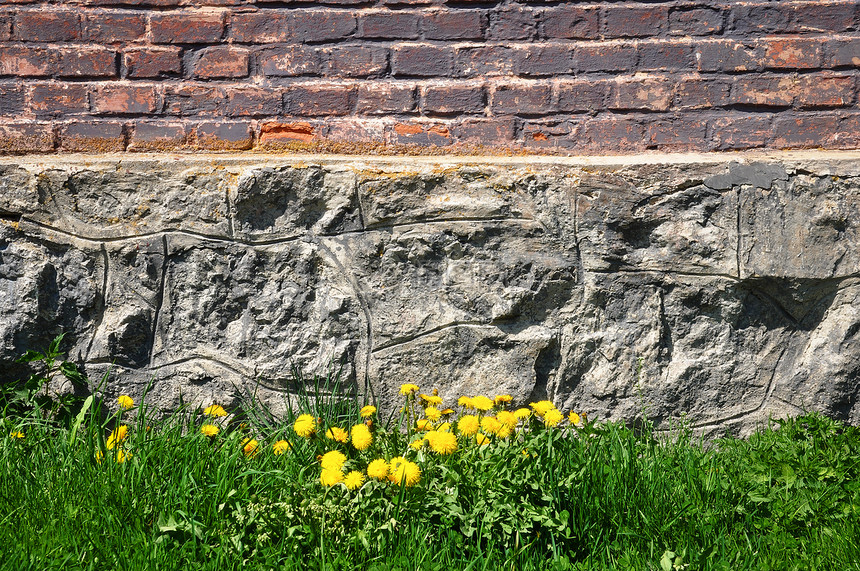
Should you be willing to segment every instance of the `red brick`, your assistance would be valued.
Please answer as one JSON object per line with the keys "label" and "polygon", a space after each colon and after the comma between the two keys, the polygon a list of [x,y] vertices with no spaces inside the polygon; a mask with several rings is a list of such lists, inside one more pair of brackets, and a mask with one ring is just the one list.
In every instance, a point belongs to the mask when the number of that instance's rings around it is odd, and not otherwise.
{"label": "red brick", "polygon": [[209,150],[247,150],[253,146],[253,137],[250,123],[246,122],[216,121],[212,122],[205,122],[197,124],[195,130],[197,145],[201,148]]}
{"label": "red brick", "polygon": [[834,76],[804,75],[798,78],[796,105],[803,107],[839,107],[853,105],[855,98],[855,90],[856,81],[854,76]]}
{"label": "red brick", "polygon": [[627,78],[613,83],[608,108],[622,110],[665,111],[671,107],[673,96],[671,82],[665,80],[648,78],[638,79]]}
{"label": "red brick", "polygon": [[26,123],[19,122],[13,123],[0,124],[0,152],[7,153],[50,152],[54,150],[54,134],[52,126],[48,123]]}
{"label": "red brick", "polygon": [[246,49],[229,46],[217,46],[203,49],[193,54],[191,62],[194,77],[203,79],[232,78],[246,77],[249,72],[249,53]]}
{"label": "red brick", "polygon": [[832,67],[840,67],[844,66],[853,67],[860,67],[860,37],[855,37],[830,41],[827,46],[828,50],[828,65]]}
{"label": "red brick", "polygon": [[165,97],[167,101],[166,112],[171,115],[190,116],[220,116],[227,97],[222,88],[204,85],[184,84],[165,88]]}
{"label": "red brick", "polygon": [[180,49],[171,47],[155,48],[130,48],[123,53],[123,62],[126,76],[130,78],[154,78],[180,74],[181,68]]}
{"label": "red brick", "polygon": [[582,133],[583,140],[591,152],[609,151],[636,151],[645,149],[644,127],[637,120],[631,117],[625,117],[608,116],[589,119],[584,122]]}
{"label": "red brick", "polygon": [[121,152],[125,150],[125,137],[122,123],[116,122],[96,122],[86,121],[67,124],[61,127],[59,135],[60,148],[64,151],[98,153],[113,152]]}
{"label": "red brick", "polygon": [[574,53],[573,65],[579,72],[596,72],[629,71],[635,67],[637,60],[637,56],[635,48],[627,43],[613,42],[615,43],[605,43],[583,44],[576,47]]}
{"label": "red brick", "polygon": [[30,46],[5,46],[0,48],[0,75],[10,75],[22,77],[42,77],[51,75],[56,67],[56,52],[45,48]]}
{"label": "red brick", "polygon": [[62,116],[67,114],[84,113],[89,111],[87,85],[74,83],[70,84],[52,82],[36,84],[30,87],[30,108],[38,116]]}
{"label": "red brick", "polygon": [[734,81],[731,103],[741,105],[775,107],[786,107],[792,105],[797,89],[797,83],[795,77],[777,77],[741,76]]}
{"label": "red brick", "polygon": [[557,84],[558,98],[557,109],[561,112],[594,112],[604,109],[609,85],[608,81],[582,80],[562,81]]}
{"label": "red brick", "polygon": [[811,33],[845,32],[855,29],[856,24],[855,15],[858,5],[856,0],[849,1],[829,2],[812,1],[808,2],[794,2],[789,5],[791,12],[789,31],[797,33]]}
{"label": "red brick", "polygon": [[410,84],[406,85],[401,84],[381,83],[374,82],[359,84],[358,91],[357,112],[363,114],[409,113],[415,109],[415,86]]}
{"label": "red brick", "polygon": [[558,7],[546,9],[539,13],[539,20],[542,25],[543,34],[545,38],[594,39],[599,37],[599,10],[595,8],[587,8],[563,5]]}
{"label": "red brick", "polygon": [[690,118],[673,117],[647,123],[647,136],[650,146],[666,151],[679,150],[707,150],[706,129],[706,123],[700,119]]}
{"label": "red brick", "polygon": [[640,42],[637,47],[639,58],[638,69],[647,71],[658,70],[678,70],[694,68],[693,47],[688,43],[671,41]]}
{"label": "red brick", "polygon": [[422,19],[422,27],[424,31],[425,38],[429,40],[476,40],[483,39],[486,17],[482,10],[441,10],[425,14]]}
{"label": "red brick", "polygon": [[401,44],[392,48],[391,73],[398,76],[442,77],[451,75],[453,70],[453,54],[450,48],[427,44],[417,44],[411,45]]}
{"label": "red brick", "polygon": [[0,115],[16,117],[21,115],[25,109],[25,90],[21,84],[17,83],[0,83]]}
{"label": "red brick", "polygon": [[603,32],[606,37],[644,37],[660,35],[666,29],[668,21],[668,7],[662,6],[611,5],[604,9],[604,21]]}
{"label": "red brick", "polygon": [[226,89],[227,99],[224,108],[224,114],[229,117],[240,116],[271,116],[280,114],[282,110],[282,89],[250,87]]}
{"label": "red brick", "polygon": [[777,148],[807,148],[832,147],[839,129],[839,118],[835,116],[812,116],[782,117],[776,119],[774,125],[775,138],[773,144]]}
{"label": "red brick", "polygon": [[185,125],[181,123],[140,121],[134,124],[128,149],[130,151],[159,151],[175,149],[185,146],[187,140],[187,134]]}
{"label": "red brick", "polygon": [[327,62],[326,75],[337,77],[358,77],[379,76],[386,73],[388,66],[388,52],[386,48],[370,45],[346,45],[321,50]]}
{"label": "red brick", "polygon": [[132,42],[142,39],[146,33],[146,16],[142,13],[126,11],[112,12],[99,11],[85,13],[82,23],[83,38],[87,40],[97,42]]}
{"label": "red brick", "polygon": [[517,60],[516,67],[517,74],[521,76],[542,76],[571,74],[573,62],[573,51],[570,45],[564,44],[545,44],[543,45],[530,45],[515,51]]}
{"label": "red brick", "polygon": [[531,9],[517,6],[504,8],[490,12],[489,19],[490,23],[487,37],[492,40],[527,40],[535,37],[537,29],[537,22],[535,14]]}
{"label": "red brick", "polygon": [[523,146],[530,148],[544,149],[561,148],[571,149],[581,145],[577,136],[579,127],[578,122],[567,120],[551,121],[529,122],[523,125],[521,137]]}
{"label": "red brick", "polygon": [[351,37],[355,34],[357,27],[357,22],[355,17],[352,13],[345,11],[323,10],[291,11],[288,27],[291,41],[300,42],[335,41]]}
{"label": "red brick", "polygon": [[153,43],[164,44],[183,44],[216,43],[220,42],[224,29],[224,16],[223,12],[197,11],[170,11],[161,13],[154,13],[150,16],[151,38]]}
{"label": "red brick", "polygon": [[284,110],[287,115],[310,116],[347,115],[352,111],[355,90],[352,86],[344,85],[292,84],[287,90],[284,96]]}
{"label": "red brick", "polygon": [[294,45],[265,50],[259,56],[260,69],[265,76],[278,76],[285,77],[305,75],[315,75],[320,73],[320,59],[316,49],[310,46]]}
{"label": "red brick", "polygon": [[259,44],[288,41],[290,37],[288,30],[289,13],[275,10],[266,10],[258,12],[232,14],[230,21],[230,37],[234,42]]}
{"label": "red brick", "polygon": [[82,77],[105,78],[114,77],[118,75],[116,51],[99,47],[83,47],[79,48],[61,48],[58,53],[58,70],[57,74],[61,77]]}
{"label": "red brick", "polygon": [[730,102],[730,83],[720,80],[697,78],[688,78],[678,81],[676,88],[675,109],[705,109],[724,106]]}
{"label": "red brick", "polygon": [[466,77],[504,75],[512,75],[516,59],[516,51],[509,47],[498,45],[476,47],[465,47],[457,48],[456,55],[456,75]]}
{"label": "red brick", "polygon": [[421,146],[447,146],[453,143],[453,137],[446,123],[428,123],[406,122],[394,124],[391,130],[391,135],[394,143],[397,144]]}
{"label": "red brick", "polygon": [[80,38],[80,24],[78,14],[74,11],[42,9],[44,10],[22,10],[16,14],[13,29],[13,38],[22,41],[34,41],[53,42],[72,41]]}
{"label": "red brick", "polygon": [[516,130],[516,120],[512,117],[495,117],[493,118],[469,118],[461,119],[451,127],[451,131],[458,142],[477,144],[485,146],[508,145],[513,142]]}
{"label": "red brick", "polygon": [[483,84],[458,84],[456,85],[444,85],[428,86],[422,89],[423,102],[422,109],[425,113],[434,114],[472,114],[483,113],[486,105]]}
{"label": "red brick", "polygon": [[97,86],[91,93],[92,111],[96,113],[117,114],[150,114],[156,111],[158,103],[158,94],[154,86],[144,86],[127,83],[110,83]]}
{"label": "red brick", "polygon": [[722,33],[724,26],[725,14],[722,10],[710,8],[695,7],[693,8],[684,8],[670,11],[669,16],[669,30],[671,34],[690,36],[704,36]]}
{"label": "red brick", "polygon": [[393,39],[417,39],[419,35],[419,26],[420,16],[416,13],[411,12],[378,11],[365,13],[360,17],[361,27],[361,37],[366,38]]}
{"label": "red brick", "polygon": [[269,122],[261,124],[260,143],[263,146],[277,146],[282,144],[299,143],[307,143],[316,140],[319,136],[316,132],[316,127],[310,123],[306,122],[292,122],[288,123],[274,122]]}
{"label": "red brick", "polygon": [[772,130],[770,114],[764,117],[752,116],[722,117],[714,121],[710,126],[716,150],[741,150],[766,146],[771,136]]}
{"label": "red brick", "polygon": [[525,115],[546,113],[552,110],[552,87],[549,83],[526,82],[512,84],[503,84],[496,86],[492,94],[491,107],[493,113],[501,115]]}
{"label": "red brick", "polygon": [[764,64],[765,68],[778,69],[812,69],[820,67],[822,61],[823,47],[824,41],[819,39],[788,38],[786,39],[773,39],[764,41],[765,51]]}
{"label": "red brick", "polygon": [[748,46],[732,40],[719,40],[698,43],[695,48],[699,71],[707,72],[722,71],[731,72],[756,71],[761,69],[765,49],[761,46]]}

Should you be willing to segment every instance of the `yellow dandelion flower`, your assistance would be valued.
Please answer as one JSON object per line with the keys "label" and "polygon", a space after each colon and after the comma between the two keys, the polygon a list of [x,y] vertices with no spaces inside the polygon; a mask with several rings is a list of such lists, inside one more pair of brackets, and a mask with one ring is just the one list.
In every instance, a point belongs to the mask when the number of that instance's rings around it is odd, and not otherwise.
{"label": "yellow dandelion flower", "polygon": [[217,404],[213,404],[205,408],[203,412],[205,416],[219,417],[223,417],[227,415],[227,413],[224,408]]}
{"label": "yellow dandelion flower", "polygon": [[420,419],[416,421],[416,429],[422,431],[427,431],[432,429],[433,427],[432,423],[426,419]]}
{"label": "yellow dandelion flower", "polygon": [[292,449],[292,447],[290,443],[284,440],[279,440],[273,444],[273,453],[276,455],[281,455]]}
{"label": "yellow dandelion flower", "polygon": [[356,424],[351,429],[351,441],[353,446],[358,450],[363,451],[370,447],[373,440],[372,435],[368,427],[364,424]]}
{"label": "yellow dandelion flower", "polygon": [[400,386],[400,394],[406,396],[412,395],[420,389],[417,385],[409,383],[405,383]]}
{"label": "yellow dandelion flower", "polygon": [[209,424],[202,425],[200,430],[202,434],[206,436],[211,438],[215,436],[220,432],[220,428],[218,426]]}
{"label": "yellow dandelion flower", "polygon": [[320,480],[321,484],[328,487],[333,486],[343,481],[344,477],[341,469],[333,469],[323,468],[321,471]]}
{"label": "yellow dandelion flower", "polygon": [[581,418],[580,417],[577,413],[573,412],[571,412],[568,419],[570,424],[573,425],[577,425],[581,422]]}
{"label": "yellow dandelion flower", "polygon": [[12,431],[10,434],[10,438],[15,439],[23,439],[25,436],[23,432],[21,431]]}
{"label": "yellow dandelion flower", "polygon": [[456,436],[450,432],[444,432],[432,431],[427,433],[427,440],[432,450],[438,454],[445,455],[449,455],[453,453],[457,450],[458,444]]}
{"label": "yellow dandelion flower", "polygon": [[531,408],[533,409],[535,414],[542,417],[550,410],[555,408],[554,404],[548,400],[544,400],[536,403],[530,403]]}
{"label": "yellow dandelion flower", "polygon": [[245,456],[250,458],[256,456],[258,453],[259,442],[255,439],[247,438],[242,441],[242,451]]}
{"label": "yellow dandelion flower", "polygon": [[474,409],[473,398],[466,396],[460,396],[457,402],[458,406],[462,407],[466,409]]}
{"label": "yellow dandelion flower", "polygon": [[377,411],[377,407],[371,405],[367,405],[362,407],[360,411],[360,416],[363,418],[368,418],[374,415]]}
{"label": "yellow dandelion flower", "polygon": [[97,463],[101,464],[103,459],[103,453],[99,450],[100,451],[96,451],[95,456]]}
{"label": "yellow dandelion flower", "polygon": [[482,395],[480,396],[473,397],[472,402],[475,408],[480,411],[489,411],[493,406],[493,401],[487,397]]}
{"label": "yellow dandelion flower", "polygon": [[119,449],[116,453],[116,458],[115,458],[117,463],[124,463],[126,460],[131,458],[131,454],[122,450],[123,449]]}
{"label": "yellow dandelion flower", "polygon": [[471,436],[477,433],[479,426],[479,422],[477,417],[473,415],[463,415],[457,422],[457,428],[460,433],[466,436]]}
{"label": "yellow dandelion flower", "polygon": [[512,429],[515,428],[518,423],[517,417],[511,411],[503,410],[499,411],[496,417],[502,424]]}
{"label": "yellow dandelion flower", "polygon": [[418,465],[401,457],[396,457],[391,460],[391,465],[389,479],[392,483],[409,487],[413,486],[420,482],[421,475],[421,471]]}
{"label": "yellow dandelion flower", "polygon": [[123,409],[126,410],[133,408],[134,404],[133,400],[130,396],[126,395],[121,395],[118,399],[119,406]]}
{"label": "yellow dandelion flower", "polygon": [[513,412],[515,417],[519,420],[523,420],[529,418],[532,413],[530,409],[526,408],[520,408]]}
{"label": "yellow dandelion flower", "polygon": [[386,480],[389,474],[390,467],[387,461],[380,458],[381,459],[376,459],[370,462],[367,468],[367,473],[369,477],[379,480]]}
{"label": "yellow dandelion flower", "polygon": [[111,432],[106,443],[106,447],[109,449],[113,449],[121,445],[127,436],[128,430],[128,425],[121,425],[115,429]]}
{"label": "yellow dandelion flower", "polygon": [[424,443],[428,440],[424,438],[420,438],[411,442],[409,446],[413,449],[417,450],[423,447]]}
{"label": "yellow dandelion flower", "polygon": [[326,433],[327,438],[341,443],[345,443],[349,440],[349,436],[346,430],[339,427],[331,427]]}
{"label": "yellow dandelion flower", "polygon": [[449,422],[445,422],[438,426],[436,430],[440,432],[450,432],[451,430],[451,425]]}
{"label": "yellow dandelion flower", "polygon": [[513,399],[511,395],[507,394],[497,395],[494,399],[494,404],[499,406],[511,403]]}
{"label": "yellow dandelion flower", "polygon": [[489,444],[490,440],[485,434],[481,433],[477,433],[476,436],[476,441],[479,446],[484,446]]}
{"label": "yellow dandelion flower", "polygon": [[335,451],[330,451],[324,454],[321,459],[321,464],[324,469],[332,469],[341,470],[347,459],[345,455],[339,451],[333,450]]}
{"label": "yellow dandelion flower", "polygon": [[558,425],[564,419],[564,415],[559,411],[554,408],[547,411],[544,416],[544,421],[545,425],[550,427]]}
{"label": "yellow dandelion flower", "polygon": [[348,490],[355,490],[361,487],[365,480],[365,476],[361,472],[357,471],[350,471],[344,478],[344,483]]}
{"label": "yellow dandelion flower", "polygon": [[297,435],[304,438],[308,438],[316,432],[316,419],[310,414],[302,414],[295,421],[293,428]]}
{"label": "yellow dandelion flower", "polygon": [[420,394],[419,396],[424,403],[428,406],[434,406],[438,405],[442,403],[442,398],[437,395]]}
{"label": "yellow dandelion flower", "polygon": [[501,422],[500,422],[494,417],[490,416],[486,416],[481,419],[480,424],[481,428],[485,434],[496,434],[502,426]]}
{"label": "yellow dandelion flower", "polygon": [[439,420],[442,415],[438,408],[433,406],[425,408],[424,415],[429,420],[434,422]]}
{"label": "yellow dandelion flower", "polygon": [[505,439],[508,438],[513,434],[514,428],[506,424],[502,423],[499,429],[496,433],[497,438]]}
{"label": "yellow dandelion flower", "polygon": [[454,410],[450,408],[446,408],[441,411],[441,414],[444,416],[448,416],[454,414],[455,411]]}

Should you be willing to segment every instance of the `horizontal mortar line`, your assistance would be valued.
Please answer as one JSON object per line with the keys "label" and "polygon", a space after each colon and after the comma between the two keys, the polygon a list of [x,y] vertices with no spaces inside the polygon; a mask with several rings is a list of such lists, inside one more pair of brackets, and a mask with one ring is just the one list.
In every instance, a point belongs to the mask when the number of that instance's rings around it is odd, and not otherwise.
{"label": "horizontal mortar line", "polygon": [[402,337],[385,345],[375,348],[370,352],[374,353],[402,345],[445,329],[463,326],[466,327],[473,327],[477,328],[484,327],[492,327],[492,322],[470,321],[457,321],[444,324],[416,334],[408,337]]}
{"label": "horizontal mortar line", "polygon": [[392,228],[407,227],[456,222],[491,222],[495,223],[502,222],[512,222],[517,223],[534,222],[542,227],[539,221],[531,218],[491,217],[459,217],[457,218],[443,218],[410,222],[397,223],[377,224],[366,226],[364,230],[356,231],[344,232],[344,234]]}
{"label": "horizontal mortar line", "polygon": [[176,360],[156,365],[151,365],[147,368],[150,370],[156,371],[163,368],[189,363],[196,361],[204,361],[214,363],[221,366],[230,371],[242,377],[251,377],[255,376],[254,373],[243,372],[238,367],[242,365],[234,365],[213,357],[202,355],[194,355],[176,359]]}
{"label": "horizontal mortar line", "polygon": [[591,272],[599,274],[611,274],[615,273],[638,274],[664,274],[685,276],[698,277],[716,277],[728,279],[735,281],[742,281],[739,277],[730,274],[718,273],[693,272],[678,270],[665,270],[643,269],[627,268],[607,269],[603,269],[583,267],[584,272]]}

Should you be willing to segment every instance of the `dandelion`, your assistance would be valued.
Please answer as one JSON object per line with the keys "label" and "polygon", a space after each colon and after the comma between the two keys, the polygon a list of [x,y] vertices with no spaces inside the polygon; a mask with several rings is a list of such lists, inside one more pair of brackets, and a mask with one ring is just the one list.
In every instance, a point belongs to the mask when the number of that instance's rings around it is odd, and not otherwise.
{"label": "dandelion", "polygon": [[127,395],[121,395],[118,399],[119,406],[124,410],[128,410],[134,407],[134,403],[133,399]]}
{"label": "dandelion", "polygon": [[379,480],[385,480],[388,476],[390,470],[390,466],[386,460],[379,458],[381,459],[376,459],[370,462],[367,468],[367,473],[369,477]]}
{"label": "dandelion", "polygon": [[486,416],[481,419],[480,424],[482,430],[487,434],[497,434],[500,429],[501,429],[502,425],[495,417],[490,416]]}
{"label": "dandelion", "polygon": [[435,394],[434,395],[420,394],[419,397],[426,405],[430,406],[434,406],[438,405],[442,403],[442,398]]}
{"label": "dandelion", "polygon": [[339,451],[333,450],[335,451],[330,451],[323,455],[321,459],[321,464],[324,469],[341,470],[347,458],[344,454]]}
{"label": "dandelion", "polygon": [[227,413],[224,408],[217,404],[213,404],[205,408],[203,412],[204,415],[214,417],[223,417],[227,415]]}
{"label": "dandelion", "polygon": [[321,472],[320,479],[321,484],[328,487],[332,486],[343,481],[344,477],[343,472],[339,469],[331,469],[323,468]]}
{"label": "dandelion", "polygon": [[544,400],[536,403],[530,403],[531,407],[538,416],[542,417],[550,410],[555,408],[554,404],[548,400]]}
{"label": "dandelion", "polygon": [[308,414],[302,414],[295,421],[293,428],[297,435],[304,438],[308,438],[316,432],[316,421],[312,415]]}
{"label": "dandelion", "polygon": [[439,426],[436,430],[440,432],[450,432],[451,430],[451,425],[449,422],[445,422],[440,425]]}
{"label": "dandelion", "polygon": [[348,490],[354,490],[360,488],[363,484],[365,480],[365,476],[361,472],[357,471],[351,471],[344,477],[344,483]]}
{"label": "dandelion", "polygon": [[544,416],[544,422],[546,426],[551,427],[558,425],[564,418],[564,416],[561,412],[554,408],[546,412]]}
{"label": "dandelion", "polygon": [[471,436],[477,433],[479,426],[479,422],[477,417],[473,415],[463,415],[457,422],[457,428],[460,433],[466,436]]}
{"label": "dandelion", "polygon": [[368,418],[374,415],[377,411],[377,407],[371,405],[367,405],[362,407],[360,411],[360,416],[363,418]]}
{"label": "dandelion", "polygon": [[97,463],[101,464],[103,459],[103,453],[100,451],[96,451],[95,456]]}
{"label": "dandelion", "polygon": [[242,451],[245,456],[250,458],[256,456],[258,453],[258,448],[259,444],[257,440],[250,438],[245,438],[242,443]]}
{"label": "dandelion", "polygon": [[466,409],[474,409],[473,398],[465,396],[461,396],[458,400],[458,406],[462,407]]}
{"label": "dandelion", "polygon": [[497,395],[494,399],[494,404],[497,406],[502,406],[508,404],[512,402],[512,396],[507,394]]}
{"label": "dandelion", "polygon": [[518,423],[518,420],[514,413],[504,410],[499,411],[496,417],[502,424],[511,429],[515,428]]}
{"label": "dandelion", "polygon": [[455,411],[454,410],[450,408],[446,408],[441,411],[441,414],[444,416],[448,416],[454,414]]}
{"label": "dandelion", "polygon": [[423,447],[424,443],[428,440],[424,438],[420,438],[411,442],[409,446],[413,449],[417,450]]}
{"label": "dandelion", "polygon": [[220,428],[218,426],[210,424],[203,424],[200,429],[201,433],[208,437],[212,438],[216,436],[220,432]]}
{"label": "dandelion", "polygon": [[111,432],[106,443],[107,449],[113,449],[119,446],[121,446],[127,435],[128,431],[128,425],[121,425],[115,429]]}
{"label": "dandelion", "polygon": [[497,430],[496,435],[498,438],[505,439],[509,438],[513,433],[514,429],[515,428],[507,424],[502,423],[499,429]]}
{"label": "dandelion", "polygon": [[416,421],[416,428],[421,431],[427,431],[433,428],[432,424],[429,420],[425,419],[420,419]]}
{"label": "dandelion", "polygon": [[12,431],[10,434],[10,438],[15,439],[23,439],[25,436],[23,432],[21,431]]}
{"label": "dandelion", "polygon": [[477,433],[476,436],[476,441],[479,446],[484,446],[489,444],[490,440],[485,434],[481,433]]}
{"label": "dandelion", "polygon": [[530,409],[526,408],[520,408],[513,412],[515,417],[519,420],[524,420],[530,417],[532,413]]}
{"label": "dandelion", "polygon": [[339,427],[331,427],[326,433],[327,438],[341,443],[345,443],[349,440],[349,436],[346,430]]}
{"label": "dandelion", "polygon": [[276,455],[281,455],[292,449],[292,447],[290,443],[284,440],[279,440],[273,444],[273,453]]}
{"label": "dandelion", "polygon": [[480,395],[482,396],[477,396],[472,399],[473,407],[480,411],[489,411],[493,406],[493,401],[487,397]]}
{"label": "dandelion", "polygon": [[434,422],[439,420],[442,415],[441,411],[437,408],[433,406],[426,408],[424,412],[426,418],[429,420]]}
{"label": "dandelion", "polygon": [[123,449],[119,449],[116,453],[116,462],[119,463],[124,463],[126,460],[131,458],[131,454],[122,450]]}
{"label": "dandelion", "polygon": [[426,437],[431,449],[438,454],[445,455],[449,455],[453,453],[457,450],[458,444],[456,436],[450,432],[444,432],[432,431],[427,433]]}
{"label": "dandelion", "polygon": [[356,424],[351,429],[351,440],[352,444],[357,450],[362,451],[370,447],[373,439],[369,428],[364,424]]}
{"label": "dandelion", "polygon": [[389,479],[392,483],[403,485],[408,488],[420,482],[421,475],[421,471],[418,465],[401,457],[396,457],[391,460]]}
{"label": "dandelion", "polygon": [[581,422],[581,418],[580,417],[577,413],[573,412],[571,412],[568,419],[570,424],[573,425],[577,425]]}
{"label": "dandelion", "polygon": [[400,386],[400,394],[404,396],[408,396],[413,394],[419,390],[419,388],[416,384],[406,383]]}

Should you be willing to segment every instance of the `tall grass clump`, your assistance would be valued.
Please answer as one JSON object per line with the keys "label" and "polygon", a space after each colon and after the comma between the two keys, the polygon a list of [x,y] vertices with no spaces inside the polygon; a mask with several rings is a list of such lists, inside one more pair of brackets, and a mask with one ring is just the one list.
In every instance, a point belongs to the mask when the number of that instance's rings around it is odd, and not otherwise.
{"label": "tall grass clump", "polygon": [[335,377],[309,380],[320,399],[299,398],[286,418],[276,419],[254,400],[231,412],[214,402],[198,409],[182,408],[164,419],[127,396],[108,402],[95,393],[68,403],[73,414],[58,415],[47,401],[35,407],[13,385],[4,389],[3,437],[0,441],[0,567],[7,569],[536,569],[860,569],[860,436],[857,429],[815,414],[774,422],[750,438],[697,442],[686,429],[662,436],[649,428],[634,431],[620,423],[601,423],[572,411],[560,411],[549,401],[516,404],[508,395],[461,396],[455,401],[408,383],[401,386],[402,408],[387,420],[371,404],[344,397]]}

